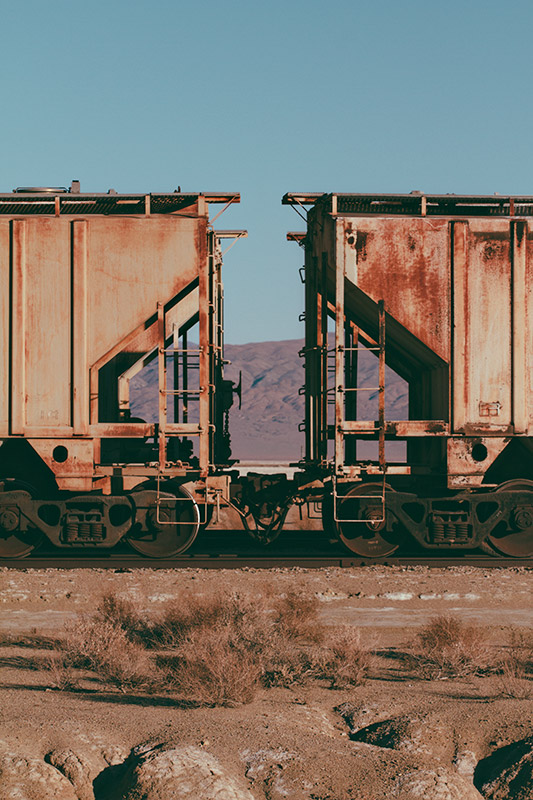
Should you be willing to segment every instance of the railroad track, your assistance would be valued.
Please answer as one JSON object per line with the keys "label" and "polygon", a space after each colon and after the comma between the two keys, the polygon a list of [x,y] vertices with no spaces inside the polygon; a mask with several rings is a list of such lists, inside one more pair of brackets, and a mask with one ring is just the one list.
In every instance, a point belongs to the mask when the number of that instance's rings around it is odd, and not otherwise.
{"label": "railroad track", "polygon": [[348,568],[376,565],[409,567],[416,566],[435,568],[462,566],[488,568],[524,568],[533,569],[533,559],[518,559],[483,556],[406,556],[372,560],[334,554],[330,556],[320,555],[309,556],[287,555],[249,555],[227,554],[219,555],[197,554],[178,556],[171,559],[148,559],[138,555],[112,554],[95,557],[77,557],[70,555],[64,556],[43,557],[38,556],[21,559],[0,559],[0,566],[16,570],[26,570],[55,568],[60,569],[106,569],[110,570],[161,569],[182,569],[186,568],[213,569],[232,569],[245,567],[253,569],[300,568],[314,569],[331,567]]}

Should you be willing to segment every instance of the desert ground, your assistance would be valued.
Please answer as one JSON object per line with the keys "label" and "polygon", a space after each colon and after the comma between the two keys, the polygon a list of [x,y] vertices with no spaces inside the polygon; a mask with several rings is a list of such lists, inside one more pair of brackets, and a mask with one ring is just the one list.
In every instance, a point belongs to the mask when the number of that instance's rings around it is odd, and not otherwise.
{"label": "desert ground", "polygon": [[[533,629],[533,572],[526,568],[492,569],[466,566],[443,568],[380,566],[347,569],[125,570],[34,570],[30,565],[24,570],[0,568],[1,681],[0,686],[0,800],[171,800],[175,798],[273,800],[384,800],[388,798],[443,800],[533,798],[533,706],[530,658]],[[364,680],[350,685],[321,676],[274,686],[258,686],[252,697],[215,705],[187,704],[163,688],[149,692],[112,685],[87,672],[75,684],[63,686],[49,665],[55,642],[94,613],[104,594],[130,601],[148,620],[187,597],[265,597],[267,605],[290,593],[316,598],[320,623],[334,632],[339,625],[358,630],[371,659]],[[451,671],[418,660],[419,634],[436,617],[454,618],[480,635],[475,669]]]}

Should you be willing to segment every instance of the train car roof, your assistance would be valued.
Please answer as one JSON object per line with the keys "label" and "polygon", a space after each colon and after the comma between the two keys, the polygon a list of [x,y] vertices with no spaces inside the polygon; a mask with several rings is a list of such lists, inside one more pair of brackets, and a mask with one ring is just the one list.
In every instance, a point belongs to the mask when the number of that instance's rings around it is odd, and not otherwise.
{"label": "train car roof", "polygon": [[329,212],[341,214],[425,216],[449,216],[456,217],[467,216],[524,217],[533,216],[533,196],[475,195],[461,195],[449,194],[441,195],[412,192],[408,194],[294,193],[286,193],[282,199],[282,204],[295,206],[318,206]]}
{"label": "train car roof", "polygon": [[77,188],[51,187],[20,187],[10,193],[0,194],[0,215],[79,215],[127,215],[170,214],[175,213],[194,205],[202,198],[207,203],[229,204],[240,202],[240,194],[236,192],[223,193],[211,192],[194,193],[177,191],[164,193],[121,194],[112,189],[105,193],[81,193]]}

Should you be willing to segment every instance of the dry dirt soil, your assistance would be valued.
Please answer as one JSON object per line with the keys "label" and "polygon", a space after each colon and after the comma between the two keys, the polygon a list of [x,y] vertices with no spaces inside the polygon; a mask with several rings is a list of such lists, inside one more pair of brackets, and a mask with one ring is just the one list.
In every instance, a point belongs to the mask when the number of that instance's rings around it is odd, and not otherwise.
{"label": "dry dirt soil", "polygon": [[[242,786],[242,796],[223,789],[215,797],[246,797],[266,800],[384,800],[388,798],[520,798],[533,797],[531,758],[518,784],[491,784],[483,775],[483,761],[515,742],[528,739],[532,731],[533,700],[529,696],[529,681],[524,680],[518,697],[507,697],[499,675],[424,680],[406,668],[400,654],[409,651],[420,627],[437,614],[451,614],[487,629],[491,648],[508,647],[510,627],[533,629],[533,571],[518,567],[513,569],[394,567],[375,566],[355,569],[125,570],[0,570],[0,625],[2,630],[0,698],[0,755],[27,765],[43,762],[50,752],[73,752],[88,768],[88,786],[71,794],[42,794],[39,800],[50,797],[162,798],[166,793],[98,794],[97,772],[124,760],[132,748],[147,741],[207,755]],[[136,601],[151,615],[181,593],[256,592],[266,586],[277,594],[295,587],[318,596],[322,618],[328,624],[344,623],[359,627],[377,655],[366,684],[348,689],[330,689],[324,681],[291,688],[262,689],[251,703],[230,707],[182,709],[167,696],[132,694],[88,686],[76,692],[53,689],[49,671],[35,668],[48,651],[38,649],[39,637],[61,635],[65,622],[94,609],[103,594],[111,591]],[[3,786],[0,766],[0,798],[34,798],[29,789],[10,795]],[[184,788],[164,799],[195,796]]]}

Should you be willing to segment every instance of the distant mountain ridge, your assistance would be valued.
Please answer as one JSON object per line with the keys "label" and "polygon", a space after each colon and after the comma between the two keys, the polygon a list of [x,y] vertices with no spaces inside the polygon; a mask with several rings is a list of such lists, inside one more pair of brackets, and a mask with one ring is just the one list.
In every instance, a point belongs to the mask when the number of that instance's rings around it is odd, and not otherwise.
{"label": "distant mountain ridge", "polygon": [[[298,461],[304,454],[305,434],[297,428],[304,419],[304,397],[298,392],[304,383],[303,359],[298,355],[304,344],[304,339],[225,345],[225,357],[231,362],[225,369],[225,377],[237,382],[242,370],[242,406],[239,411],[237,397],[230,412],[229,421],[233,456],[242,460],[260,460]],[[151,364],[135,380],[135,391],[132,384],[131,406],[133,415],[150,421],[158,417],[154,390],[157,382],[156,364]],[[389,419],[407,419],[407,386],[396,374],[386,369],[386,412]],[[377,358],[367,351],[361,351],[359,359],[359,386],[378,387]],[[363,391],[358,394],[358,415],[360,419],[377,419],[377,391]],[[360,456],[367,459],[373,455],[368,447]]]}
{"label": "distant mountain ridge", "polygon": [[[304,346],[304,339],[232,345],[225,345],[225,355],[232,363],[225,369],[225,376],[238,382],[239,370],[242,370],[242,409],[232,408],[230,414],[230,427],[233,451],[235,456],[244,460],[297,460],[304,455],[305,433],[297,429],[304,420],[305,398],[299,392],[305,381],[304,360],[298,355]],[[393,419],[407,418],[407,384],[388,368],[386,374],[386,409],[388,417]],[[359,355],[359,386],[378,387],[378,362],[374,354],[368,351],[361,351]],[[378,391],[363,391],[358,394],[358,415],[360,419],[378,419]]]}

